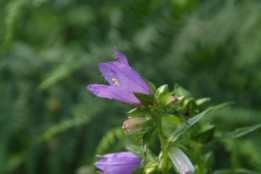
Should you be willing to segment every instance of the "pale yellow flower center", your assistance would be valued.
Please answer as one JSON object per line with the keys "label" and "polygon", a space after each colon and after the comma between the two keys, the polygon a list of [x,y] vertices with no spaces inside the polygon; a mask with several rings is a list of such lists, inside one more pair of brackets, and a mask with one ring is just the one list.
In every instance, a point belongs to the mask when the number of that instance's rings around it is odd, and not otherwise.
{"label": "pale yellow flower center", "polygon": [[120,86],[120,85],[117,79],[116,78],[112,78],[112,81],[116,82],[114,84],[115,87],[116,85]]}

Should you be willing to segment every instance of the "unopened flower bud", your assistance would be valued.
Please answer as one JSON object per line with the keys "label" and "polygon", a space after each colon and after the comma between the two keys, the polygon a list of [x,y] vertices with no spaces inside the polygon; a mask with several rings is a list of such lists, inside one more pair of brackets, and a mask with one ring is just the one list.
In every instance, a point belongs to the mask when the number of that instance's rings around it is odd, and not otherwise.
{"label": "unopened flower bud", "polygon": [[189,159],[179,148],[175,147],[170,147],[168,151],[169,156],[171,159],[173,163],[179,172],[181,174],[194,174],[195,171],[193,166],[190,160]]}
{"label": "unopened flower bud", "polygon": [[169,91],[168,85],[163,85],[156,90],[156,95],[157,93],[158,98],[160,98],[167,94]]}
{"label": "unopened flower bud", "polygon": [[170,96],[168,99],[167,97],[166,106],[170,106],[171,107],[175,106],[178,101],[178,98],[174,96]]}
{"label": "unopened flower bud", "polygon": [[142,130],[142,129],[144,125],[149,119],[145,117],[138,117],[134,118],[131,118],[127,120],[124,122],[122,127],[124,130],[126,134],[131,134],[136,132]]}

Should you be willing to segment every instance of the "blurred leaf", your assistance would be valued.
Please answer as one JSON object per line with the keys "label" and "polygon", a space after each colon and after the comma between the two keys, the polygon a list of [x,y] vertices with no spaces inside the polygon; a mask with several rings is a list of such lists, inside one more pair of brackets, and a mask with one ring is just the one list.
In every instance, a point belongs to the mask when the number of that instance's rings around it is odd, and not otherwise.
{"label": "blurred leaf", "polygon": [[205,144],[212,140],[212,139],[214,135],[215,129],[216,127],[213,125],[202,125],[201,128],[202,129],[198,132],[192,132],[191,135],[191,139],[192,139],[203,144]]}
{"label": "blurred leaf", "polygon": [[38,137],[38,141],[45,141],[49,139],[53,136],[59,133],[61,133],[71,128],[78,127],[76,126],[81,126],[88,123],[91,119],[91,117],[87,117],[89,116],[85,117],[77,117],[63,121],[62,122],[58,124],[53,126],[44,132],[42,136]]}
{"label": "blurred leaf", "polygon": [[187,98],[192,97],[191,93],[185,89],[180,86],[179,84],[175,84],[174,87],[175,95],[179,97],[184,96]]}
{"label": "blurred leaf", "polygon": [[261,124],[259,124],[257,125],[248,127],[240,128],[239,128],[232,132],[226,133],[222,136],[220,138],[224,139],[237,138],[241,137],[256,130],[261,127]]}
{"label": "blurred leaf", "polygon": [[234,104],[234,102],[226,102],[215,106],[210,110],[213,111],[214,111],[221,108],[229,105]]}
{"label": "blurred leaf", "polygon": [[261,173],[256,172],[246,169],[238,169],[234,170],[224,170],[214,171],[213,174],[261,174]]}
{"label": "blurred leaf", "polygon": [[197,106],[200,106],[211,100],[211,98],[199,98],[201,99],[197,99],[196,102]]}

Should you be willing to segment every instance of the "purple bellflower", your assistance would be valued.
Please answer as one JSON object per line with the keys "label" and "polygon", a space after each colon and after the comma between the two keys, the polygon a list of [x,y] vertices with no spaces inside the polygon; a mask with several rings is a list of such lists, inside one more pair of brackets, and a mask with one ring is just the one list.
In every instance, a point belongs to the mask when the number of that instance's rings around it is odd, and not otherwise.
{"label": "purple bellflower", "polygon": [[139,100],[137,99],[133,93],[133,92],[137,93],[141,93],[149,95],[151,94],[151,89],[148,83],[133,69],[129,66],[126,56],[120,52],[114,47],[116,53],[119,58],[120,62],[116,62],[104,63],[99,64],[99,68],[101,72],[104,77],[108,82],[111,86],[94,84],[87,86],[87,89],[95,95],[99,97],[119,100],[125,103],[134,104],[141,104]]}
{"label": "purple bellflower", "polygon": [[100,160],[95,163],[94,163],[96,167],[104,171],[100,171],[97,173],[104,174],[131,174],[135,169],[139,168],[141,162],[141,158],[140,158],[131,152],[123,152],[119,153],[113,153],[102,156],[99,155],[95,156],[102,159]]}

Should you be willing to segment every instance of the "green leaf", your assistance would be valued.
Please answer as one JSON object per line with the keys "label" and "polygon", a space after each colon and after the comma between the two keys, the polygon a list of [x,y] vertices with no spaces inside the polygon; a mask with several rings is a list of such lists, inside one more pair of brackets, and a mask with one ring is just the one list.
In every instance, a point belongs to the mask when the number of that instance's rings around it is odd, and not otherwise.
{"label": "green leaf", "polygon": [[234,104],[234,102],[227,102],[220,104],[213,107],[212,107],[211,111],[213,111],[221,108],[229,105]]}
{"label": "green leaf", "polygon": [[199,98],[201,99],[197,99],[196,102],[197,106],[200,106],[211,100],[211,98]]}
{"label": "green leaf", "polygon": [[167,115],[162,117],[162,119],[168,121],[168,122],[172,122],[178,124],[182,124],[181,120],[177,117],[174,117],[174,115],[170,114]]}
{"label": "green leaf", "polygon": [[214,171],[213,174],[261,174],[261,173],[252,171],[245,169],[238,169],[234,170],[222,170]]}
{"label": "green leaf", "polygon": [[183,121],[185,122],[183,123],[186,123],[189,127],[189,125],[186,119],[182,114],[178,112],[175,112],[173,113],[175,117],[177,117]]}
{"label": "green leaf", "polygon": [[232,132],[228,133],[226,133],[221,137],[220,138],[224,139],[237,138],[241,137],[256,130],[261,127],[261,124],[259,124],[257,125],[248,127],[240,128],[239,128]]}
{"label": "green leaf", "polygon": [[168,142],[172,142],[178,139],[178,137],[186,132],[188,128],[195,124],[197,122],[207,113],[213,108],[211,107],[202,112],[192,118],[188,120],[187,121],[189,125],[189,126],[185,123],[172,133],[170,137],[169,138]]}
{"label": "green leaf", "polygon": [[143,174],[144,172],[144,168],[142,167],[140,168],[138,168],[134,170],[131,174]]}
{"label": "green leaf", "polygon": [[126,149],[131,152],[142,158],[143,154],[142,149],[141,151],[141,147],[134,145],[130,145],[126,146]]}
{"label": "green leaf", "polygon": [[154,95],[152,94],[153,95],[148,95],[140,93],[135,93],[134,91],[134,94],[145,107],[146,107],[153,104],[154,102]]}
{"label": "green leaf", "polygon": [[214,137],[215,127],[214,125],[203,125],[202,127],[201,125],[201,130],[198,132],[192,132],[191,135],[191,139],[192,139],[198,142],[206,144],[204,143],[206,143],[210,141]]}

